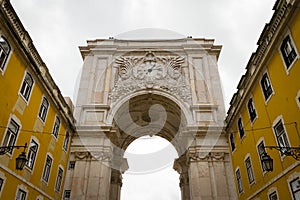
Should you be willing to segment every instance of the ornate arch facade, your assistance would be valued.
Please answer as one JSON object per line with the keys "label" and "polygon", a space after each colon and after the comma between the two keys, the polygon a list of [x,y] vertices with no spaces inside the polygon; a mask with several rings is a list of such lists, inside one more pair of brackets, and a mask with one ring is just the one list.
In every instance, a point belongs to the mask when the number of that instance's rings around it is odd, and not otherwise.
{"label": "ornate arch facade", "polygon": [[223,122],[225,113],[217,64],[217,60],[222,46],[213,45],[213,40],[187,38],[174,40],[121,40],[113,39],[88,41],[88,45],[80,48],[84,62],[75,111],[75,117],[77,121],[77,132],[72,141],[70,161],[75,161],[75,168],[67,171],[65,189],[71,190],[71,199],[95,199],[116,200],[120,199],[122,183],[122,175],[129,167],[123,153],[131,142],[144,135],[157,135],[166,139],[174,146],[179,156],[174,162],[174,168],[180,175],[180,187],[183,200],[202,199],[236,199],[228,147],[223,131]]}

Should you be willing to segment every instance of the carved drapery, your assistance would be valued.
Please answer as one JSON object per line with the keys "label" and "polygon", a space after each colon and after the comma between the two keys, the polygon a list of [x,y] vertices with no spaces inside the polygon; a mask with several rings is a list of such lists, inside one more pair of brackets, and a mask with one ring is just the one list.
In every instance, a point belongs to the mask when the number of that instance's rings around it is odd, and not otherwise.
{"label": "carved drapery", "polygon": [[225,152],[189,152],[187,156],[188,156],[188,158],[189,162],[206,161],[224,161],[225,159]]}
{"label": "carved drapery", "polygon": [[159,56],[155,56],[152,52],[148,52],[144,57],[122,57],[116,58],[115,63],[115,67],[117,67],[117,72],[114,86],[110,95],[110,98],[114,101],[118,100],[123,96],[127,94],[132,93],[139,90],[148,88],[159,89],[173,94],[177,96],[184,101],[189,102],[191,98],[190,86],[183,73],[182,66],[184,62],[185,58],[178,56],[167,57]]}
{"label": "carved drapery", "polygon": [[86,160],[86,159],[90,160],[95,161],[110,162],[112,159],[112,154],[110,152],[102,151],[95,151],[91,152],[89,151],[85,151],[79,152],[81,151],[76,151],[75,153],[74,151],[75,159],[78,160]]}
{"label": "carved drapery", "polygon": [[89,159],[91,158],[91,156],[90,152],[86,151],[82,152],[75,151],[77,152],[74,152],[75,158],[76,160],[80,160]]}

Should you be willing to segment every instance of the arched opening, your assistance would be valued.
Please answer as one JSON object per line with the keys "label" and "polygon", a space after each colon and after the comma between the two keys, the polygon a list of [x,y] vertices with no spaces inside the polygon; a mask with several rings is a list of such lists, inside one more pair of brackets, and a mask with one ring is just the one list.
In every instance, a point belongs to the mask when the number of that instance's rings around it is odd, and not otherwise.
{"label": "arched opening", "polygon": [[[149,193],[149,199],[156,199],[163,198],[156,195],[163,195],[165,199],[179,199],[182,194],[184,185],[182,181],[187,175],[186,169],[178,168],[178,161],[177,163],[176,172],[173,168],[174,161],[182,158],[189,145],[190,138],[184,132],[187,122],[186,118],[180,106],[171,99],[159,94],[154,94],[152,89],[149,93],[133,97],[126,101],[119,107],[114,115],[113,121],[114,133],[109,135],[111,141],[114,145],[114,152],[112,165],[111,184],[110,194],[118,199],[121,195],[122,200],[129,199],[141,199],[139,191],[145,191],[143,199],[145,199],[145,193]],[[126,184],[126,181],[133,181],[130,185],[134,188],[127,188],[122,186],[122,182]],[[133,194],[131,190],[136,191]]]}
{"label": "arched opening", "polygon": [[[121,192],[121,200],[136,200],[140,199],[151,200],[161,199],[168,200],[173,200],[180,199],[179,175],[173,168],[173,161],[178,157],[177,152],[173,146],[166,140],[157,136],[149,137],[151,136],[143,136],[131,143],[125,152],[124,157],[127,158],[129,168],[123,175],[123,184]],[[160,152],[165,155],[158,157],[154,155]],[[151,163],[156,163],[161,164],[161,166],[157,165],[151,165]]]}

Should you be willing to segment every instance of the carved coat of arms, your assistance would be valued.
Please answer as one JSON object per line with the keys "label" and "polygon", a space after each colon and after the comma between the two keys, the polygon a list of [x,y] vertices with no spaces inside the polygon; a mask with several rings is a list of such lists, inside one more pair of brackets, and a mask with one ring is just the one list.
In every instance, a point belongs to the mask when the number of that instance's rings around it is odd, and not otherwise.
{"label": "carved coat of arms", "polygon": [[115,59],[115,63],[117,68],[116,80],[110,96],[113,101],[116,101],[124,95],[143,89],[158,89],[166,91],[173,94],[182,100],[187,101],[191,98],[189,85],[183,73],[182,66],[184,62],[184,58],[179,56],[167,57],[156,57],[152,52],[148,52],[144,57],[119,57]]}

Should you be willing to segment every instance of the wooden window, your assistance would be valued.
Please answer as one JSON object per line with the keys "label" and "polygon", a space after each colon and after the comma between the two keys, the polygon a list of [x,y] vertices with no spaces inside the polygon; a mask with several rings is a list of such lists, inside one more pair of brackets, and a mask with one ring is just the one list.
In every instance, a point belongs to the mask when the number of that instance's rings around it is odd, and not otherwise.
{"label": "wooden window", "polygon": [[255,178],[254,180],[254,176],[251,162],[250,157],[248,157],[245,161],[246,170],[247,170],[248,179],[250,184],[254,182]]}
{"label": "wooden window", "polygon": [[238,190],[240,194],[241,193],[243,192],[243,188],[241,176],[240,169],[237,169],[236,172],[236,177],[238,186]]}
{"label": "wooden window", "polygon": [[52,133],[55,137],[56,139],[58,136],[60,125],[60,118],[59,120],[58,116],[56,116],[54,124]]}
{"label": "wooden window", "polygon": [[1,37],[0,38],[0,70],[3,71],[4,71],[5,67],[9,54],[11,50],[11,48],[9,44],[5,38]]}
{"label": "wooden window", "polygon": [[48,155],[47,154],[46,162],[44,168],[42,179],[46,182],[48,182],[51,170],[52,162],[52,158]]}
{"label": "wooden window", "polygon": [[27,164],[26,162],[27,167],[30,167],[28,168],[33,169],[34,164],[36,159],[38,148],[39,147],[37,143],[33,140],[31,140],[31,142],[29,146],[28,157]]}
{"label": "wooden window", "polygon": [[281,155],[283,155],[286,150],[287,152],[287,149],[283,147],[289,147],[290,147],[287,136],[284,126],[281,120],[274,126],[274,129],[277,141],[279,147],[282,147],[281,150]]}
{"label": "wooden window", "polygon": [[40,119],[41,119],[44,123],[47,115],[47,114],[49,106],[49,104],[48,100],[44,97],[43,96],[42,101],[39,111],[39,115],[38,115]]}
{"label": "wooden window", "polygon": [[65,136],[63,145],[63,149],[66,151],[68,150],[69,141],[70,139],[70,135],[68,131],[66,131],[66,135]]}
{"label": "wooden window", "polygon": [[275,191],[270,194],[269,195],[269,200],[278,200],[277,192]]}
{"label": "wooden window", "polygon": [[69,170],[73,170],[75,167],[75,161],[70,161],[69,164],[68,168]]}
{"label": "wooden window", "polygon": [[63,174],[63,169],[60,167],[59,166],[58,173],[55,186],[55,190],[59,192],[61,187],[62,180]]}
{"label": "wooden window", "polygon": [[232,132],[230,135],[230,138],[231,150],[234,151],[236,147],[235,145],[234,136]]}
{"label": "wooden window", "polygon": [[260,82],[264,97],[265,101],[269,99],[273,92],[273,91],[269,78],[267,73],[265,73],[262,77],[261,81]]}
{"label": "wooden window", "polygon": [[71,190],[65,190],[64,193],[63,199],[65,200],[69,200],[71,195]]}
{"label": "wooden window", "polygon": [[297,53],[293,42],[290,36],[291,35],[287,35],[283,40],[283,41],[280,47],[280,51],[282,55],[287,71],[291,66],[292,64],[296,59],[297,57]]}
{"label": "wooden window", "polygon": [[290,187],[292,194],[294,200],[300,200],[300,180],[298,176],[297,178],[291,181],[290,183]]}
{"label": "wooden window", "polygon": [[27,72],[26,73],[24,79],[21,86],[20,93],[24,98],[27,102],[28,102],[30,94],[32,90],[34,81],[33,80],[32,76]]}
{"label": "wooden window", "polygon": [[241,116],[238,120],[238,128],[241,140],[243,138],[245,134],[243,125]]}
{"label": "wooden window", "polygon": [[16,195],[16,200],[25,200],[26,198],[27,193],[23,190],[22,189],[18,189],[17,196]]}
{"label": "wooden window", "polygon": [[257,116],[256,110],[254,104],[253,98],[250,98],[247,104],[248,111],[250,116],[250,120],[252,123]]}
{"label": "wooden window", "polygon": [[[2,146],[14,146],[16,141],[17,134],[18,134],[20,126],[12,119],[11,119],[8,127],[3,141]],[[9,153],[12,154],[13,148],[10,148]]]}
{"label": "wooden window", "polygon": [[263,156],[266,152],[264,146],[265,146],[263,141],[262,141],[258,144],[257,149],[259,156],[261,164],[262,170],[263,172],[266,171],[263,166],[262,160]]}

